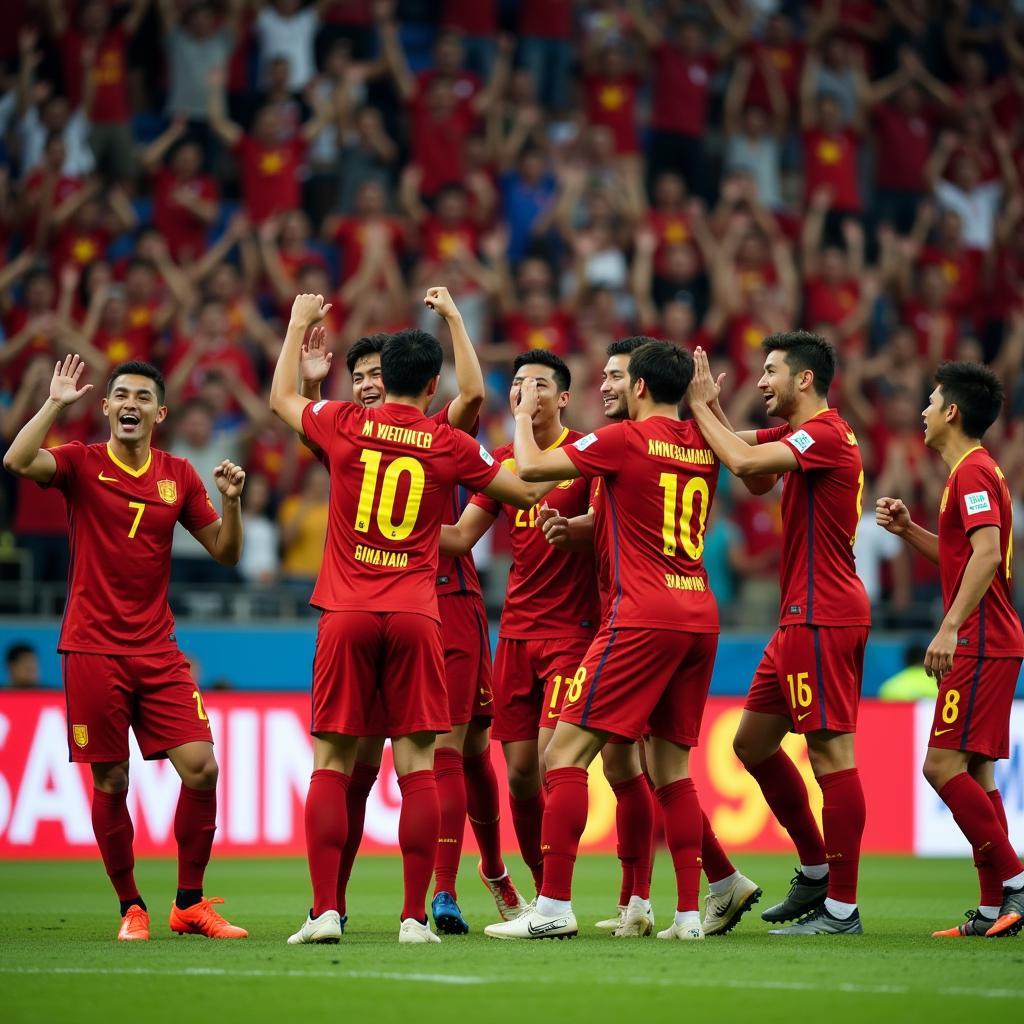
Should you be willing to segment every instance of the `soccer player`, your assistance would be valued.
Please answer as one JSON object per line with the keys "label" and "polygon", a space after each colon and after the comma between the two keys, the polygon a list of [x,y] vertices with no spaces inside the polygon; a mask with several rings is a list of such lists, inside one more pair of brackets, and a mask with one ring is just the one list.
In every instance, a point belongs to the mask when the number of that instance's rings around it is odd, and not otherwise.
{"label": "soccer player", "polygon": [[[507,940],[574,936],[578,930],[570,899],[573,869],[588,810],[587,768],[612,735],[635,740],[647,733],[647,765],[655,783],[677,879],[678,900],[675,921],[657,936],[663,939],[703,939],[698,904],[702,818],[696,791],[688,772],[688,753],[698,738],[717,645],[718,615],[701,559],[705,525],[720,465],[693,422],[680,421],[678,407],[693,375],[693,358],[684,350],[662,342],[649,342],[629,356],[627,402],[630,419],[605,427],[563,448],[542,451],[534,437],[533,422],[540,387],[533,379],[525,381],[516,415],[515,456],[519,475],[528,480],[603,479],[594,518],[600,547],[610,552],[611,601],[602,625],[569,683],[558,723],[546,752],[548,798],[543,821],[543,880],[535,908],[513,921],[486,927],[485,934]],[[650,877],[637,872],[625,923],[645,915]]]}
{"label": "soccer player", "polygon": [[433,765],[435,737],[450,730],[436,589],[438,533],[455,486],[460,484],[529,509],[537,492],[498,464],[466,434],[424,416],[437,388],[442,361],[441,345],[424,331],[405,331],[387,340],[381,352],[381,374],[387,400],[379,409],[365,409],[349,402],[311,401],[297,391],[301,344],[308,330],[327,314],[322,295],[298,295],[271,386],[272,410],[325,454],[332,480],[327,546],[311,603],[321,611],[313,670],[312,721],[314,764],[305,810],[307,852],[314,900],[308,918],[288,943],[337,942],[342,934],[337,902],[340,861],[347,836],[346,792],[351,780],[358,737],[371,735],[376,701],[381,701],[403,797],[399,828],[405,887],[399,942],[424,944],[441,941],[427,924],[424,903],[437,849],[440,811]]}
{"label": "soccer player", "polygon": [[[786,474],[782,500],[781,618],[752,682],[734,744],[736,754],[759,785],[772,812],[793,839],[802,862],[786,899],[762,913],[763,920],[780,923],[799,917],[797,924],[770,932],[785,935],[860,934],[863,929],[855,897],[865,815],[863,791],[853,755],[870,609],[864,588],[854,570],[853,545],[861,511],[864,476],[857,439],[848,424],[826,402],[836,365],[835,350],[823,338],[802,330],[766,337],[761,345],[766,357],[759,385],[768,414],[787,420],[782,426],[735,435],[713,407],[719,389],[710,372],[706,353],[698,347],[690,407],[702,433],[726,466],[736,475]],[[805,736],[811,766],[823,795],[823,839],[810,810],[807,791],[798,770],[779,745],[790,730]]]}
{"label": "soccer player", "polygon": [[[469,554],[461,558],[439,557],[437,584],[452,732],[439,737],[434,754],[441,814],[432,911],[438,931],[459,934],[470,930],[457,904],[456,880],[467,812],[481,853],[479,873],[504,920],[516,916],[525,906],[508,873],[501,854],[499,792],[490,754],[490,723],[493,707],[487,618],[473,557]],[[452,338],[459,395],[430,418],[475,435],[483,396],[483,376],[459,311],[446,288],[431,288],[423,301],[448,322]],[[346,906],[347,886],[363,832],[367,798],[378,776],[384,744],[383,734],[360,738],[347,799],[349,829],[341,864],[338,888],[338,907],[343,930],[347,921]],[[361,337],[345,355],[356,403],[366,408],[378,408],[386,402],[380,367],[380,353],[388,335]],[[331,353],[326,350],[324,331],[316,330],[302,346],[302,394],[315,402],[320,400],[320,383],[330,371]],[[455,491],[444,522],[455,523],[465,501]]]}
{"label": "soccer player", "polygon": [[[466,555],[503,512],[512,550],[512,564],[499,629],[494,668],[494,737],[501,741],[506,759],[512,816],[520,850],[539,891],[542,872],[541,831],[544,803],[541,767],[546,746],[558,720],[564,696],[600,621],[600,605],[592,551],[564,552],[550,546],[537,526],[538,506],[524,512],[483,495],[474,496],[456,525],[442,529],[441,551],[456,556]],[[532,420],[535,441],[543,450],[558,450],[583,436],[561,424],[561,412],[568,404],[572,377],[564,362],[548,350],[532,350],[515,357],[509,399],[512,412],[517,410],[525,381],[535,381],[538,398]],[[588,485],[579,479],[548,491],[544,504],[569,517],[584,513],[589,505]],[[514,471],[513,447],[510,443],[495,450],[495,457]]]}
{"label": "soccer player", "polygon": [[1003,407],[1004,390],[994,372],[979,364],[957,362],[940,365],[924,416],[925,443],[939,454],[949,468],[949,478],[940,503],[937,536],[912,521],[903,500],[883,496],[876,502],[876,521],[940,567],[945,615],[924,657],[925,670],[939,682],[936,705],[923,771],[973,848],[981,889],[978,909],[967,911],[964,924],[932,934],[937,937],[1014,935],[1024,927],[1024,867],[1007,835],[1007,819],[994,774],[994,761],[1009,756],[1009,722],[1015,688],[1024,655],[1024,632],[1012,602],[1012,499],[1002,472],[980,441]]}
{"label": "soccer player", "polygon": [[167,596],[174,525],[180,521],[221,565],[237,565],[243,544],[240,499],[246,473],[226,460],[213,471],[222,499],[222,515],[217,514],[196,471],[187,461],[151,447],[152,429],[166,418],[163,377],[155,367],[143,362],[125,362],[112,370],[101,407],[111,429],[108,442],[86,445],[77,441],[46,450],[41,443],[64,409],[85,398],[94,385],[79,386],[86,366],[73,354],[55,365],[48,399],[15,438],[3,459],[8,471],[61,491],[67,501],[71,566],[66,607],[58,647],[63,659],[70,760],[90,765],[93,780],[92,823],[105,868],[121,904],[120,940],[149,940],[149,913],[134,878],[133,827],[126,802],[129,779],[128,730],[132,728],[145,759],[168,758],[183,782],[173,823],[178,852],[178,890],[170,911],[170,929],[215,938],[245,938],[248,932],[227,922],[213,906],[224,901],[203,897],[203,884],[215,831],[217,766],[204,702],[177,643]]}
{"label": "soccer player", "polygon": [[[601,750],[605,772],[617,797],[616,822],[622,879],[617,917],[598,922],[597,927],[621,937],[628,904],[632,895],[636,856],[633,843],[638,842],[637,813],[623,794],[630,794],[639,788],[634,779],[646,785],[647,780],[642,776],[639,743],[626,744],[614,738]],[[702,821],[701,863],[709,884],[703,926],[705,935],[723,934],[731,930],[763,894],[759,886],[735,868],[704,814]],[[601,394],[605,417],[616,422],[627,419],[628,366],[631,353],[654,338],[635,336],[616,340],[607,346],[607,362],[602,372]],[[595,481],[591,497],[591,507],[586,515],[569,520],[544,507],[537,517],[548,542],[565,549],[593,548],[595,507],[601,499],[600,481]],[[612,579],[610,551],[598,547],[595,551],[603,611],[607,611],[612,599]],[[744,481],[754,493],[762,493],[774,484],[774,477],[764,481],[749,477]],[[653,860],[653,847],[646,859]]]}

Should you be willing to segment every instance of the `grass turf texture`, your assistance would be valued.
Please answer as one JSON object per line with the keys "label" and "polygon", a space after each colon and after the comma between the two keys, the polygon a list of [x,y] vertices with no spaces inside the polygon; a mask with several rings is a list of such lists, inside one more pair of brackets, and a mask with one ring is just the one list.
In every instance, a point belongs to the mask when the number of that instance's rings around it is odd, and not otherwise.
{"label": "grass turf texture", "polygon": [[[153,939],[148,943],[116,943],[117,904],[99,862],[5,862],[0,867],[0,1016],[7,1023],[73,1018],[79,1024],[122,1018],[151,1022],[192,1020],[287,1021],[323,1012],[373,1022],[452,1019],[482,1024],[510,1020],[600,1021],[622,1017],[655,1020],[693,1013],[706,1020],[792,1021],[805,1014],[835,1022],[869,1020],[930,1021],[969,1011],[1016,1016],[1024,1009],[1024,936],[1001,940],[937,940],[929,932],[955,924],[978,897],[971,862],[869,856],[862,866],[861,902],[867,935],[810,940],[769,936],[757,912],[785,895],[794,859],[774,856],[742,856],[738,866],[766,890],[761,902],[730,935],[694,943],[614,939],[591,928],[594,921],[614,913],[619,876],[615,859],[590,855],[578,861],[575,908],[582,932],[575,940],[508,943],[484,938],[482,926],[495,920],[494,906],[467,857],[460,872],[460,903],[473,931],[465,937],[445,937],[441,946],[399,947],[397,940],[401,869],[397,858],[365,857],[357,863],[349,907],[349,929],[339,946],[286,947],[283,940],[302,923],[309,897],[304,861],[213,859],[207,892],[226,897],[225,916],[250,930],[250,940],[219,942],[170,934],[166,917],[176,878],[171,861],[141,861],[136,875],[150,908]],[[653,898],[659,926],[665,927],[674,906],[674,889],[666,853],[659,852]],[[522,885],[529,876],[517,858],[513,870]]]}

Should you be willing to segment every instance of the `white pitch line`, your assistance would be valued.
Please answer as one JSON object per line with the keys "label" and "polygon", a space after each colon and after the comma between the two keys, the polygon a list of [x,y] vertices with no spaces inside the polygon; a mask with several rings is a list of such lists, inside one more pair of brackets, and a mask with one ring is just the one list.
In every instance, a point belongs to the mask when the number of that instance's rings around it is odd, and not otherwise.
{"label": "white pitch line", "polygon": [[[164,969],[121,967],[0,967],[0,975],[44,975],[210,977],[235,978],[340,979],[382,980],[458,986],[507,985],[508,977],[350,970],[340,968],[336,970],[285,969],[278,970],[206,967],[168,968]],[[903,985],[845,983],[822,985],[799,981],[736,979],[725,980],[694,977],[659,978],[649,979],[634,977],[619,979],[591,979],[590,983],[613,987],[698,988],[755,991],[789,991],[868,995],[913,995],[927,992],[941,996],[1007,1000],[1021,1000],[1024,996],[1022,990],[955,987],[939,989],[916,989]],[[531,984],[563,984],[563,978],[532,978]]]}

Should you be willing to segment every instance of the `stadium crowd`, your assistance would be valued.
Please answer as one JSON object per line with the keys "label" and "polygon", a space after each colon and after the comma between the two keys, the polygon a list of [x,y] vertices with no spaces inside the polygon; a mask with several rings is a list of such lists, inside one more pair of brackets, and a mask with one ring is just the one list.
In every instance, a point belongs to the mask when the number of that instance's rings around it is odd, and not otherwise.
{"label": "stadium crowd", "polygon": [[[574,377],[566,423],[585,432],[604,422],[597,388],[608,342],[639,333],[710,350],[734,426],[767,424],[757,387],[764,335],[804,325],[837,344],[842,364],[831,398],[857,431],[867,473],[857,565],[884,624],[930,622],[938,570],[872,524],[875,495],[900,492],[924,522],[933,519],[946,474],[924,447],[920,414],[940,360],[985,359],[1005,380],[1008,406],[986,439],[1021,506],[1024,493],[1024,10],[1009,0],[888,1],[682,0],[377,0],[131,0],[7,0],[0,11],[0,304],[0,434],[11,440],[45,395],[55,358],[81,352],[95,382],[123,359],[151,359],[165,371],[171,415],[155,441],[191,461],[206,481],[225,457],[246,466],[244,580],[308,597],[324,549],[327,475],[270,411],[266,392],[296,291],[331,296],[331,346],[340,354],[361,335],[421,325],[451,345],[441,321],[420,302],[426,286],[444,284],[455,297],[488,378],[481,438],[492,449],[513,435],[507,395],[513,355],[545,347],[566,358]],[[704,554],[717,596],[739,625],[764,626],[777,614],[780,489],[765,496],[725,493]],[[27,551],[36,581],[66,578],[64,499],[25,480],[4,480],[5,551]],[[184,584],[233,582],[236,570],[215,564],[183,530],[174,545],[174,579]],[[61,420],[46,444],[96,440],[106,428],[97,401]],[[349,380],[339,359],[325,394],[347,398]]]}

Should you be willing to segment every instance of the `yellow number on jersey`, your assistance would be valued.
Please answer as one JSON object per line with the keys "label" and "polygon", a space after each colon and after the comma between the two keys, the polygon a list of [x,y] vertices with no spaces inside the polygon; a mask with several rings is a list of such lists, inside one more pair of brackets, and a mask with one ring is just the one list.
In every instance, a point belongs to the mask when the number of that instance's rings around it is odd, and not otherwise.
{"label": "yellow number on jersey", "polygon": [[146,504],[139,502],[128,502],[129,508],[137,510],[134,521],[129,531],[128,535],[129,539],[134,539],[144,513],[146,509]]}
{"label": "yellow number on jersey", "polygon": [[858,478],[858,488],[856,500],[856,519],[854,531],[850,539],[851,548],[855,543],[857,534],[862,514],[863,494],[865,482],[865,475],[862,468]]}
{"label": "yellow number on jersey", "polygon": [[208,719],[203,703],[201,695],[198,690],[193,690],[192,697],[196,702],[198,719],[202,721],[207,721]]}
{"label": "yellow number on jersey", "polygon": [[799,707],[808,707],[812,703],[813,695],[811,688],[807,681],[809,677],[808,671],[795,674],[787,674],[787,681],[789,686],[791,698],[791,706],[795,709]]}
{"label": "yellow number on jersey", "polygon": [[534,505],[528,511],[521,509],[517,509],[515,520],[515,527],[527,527],[532,528],[536,527],[538,505]]}
{"label": "yellow number on jersey", "polygon": [[[424,491],[425,479],[422,464],[416,459],[406,456],[395,459],[384,472],[376,516],[377,525],[383,537],[389,540],[404,540],[409,536],[416,524]],[[382,452],[366,448],[359,457],[366,467],[357,506],[355,529],[360,532],[368,532],[372,516]],[[409,475],[409,491],[403,516],[399,522],[394,521],[394,508],[399,480],[404,473]]]}
{"label": "yellow number on jersey", "polygon": [[[702,477],[691,477],[683,489],[678,527],[679,532],[678,539],[687,555],[694,560],[700,558],[703,550],[705,528],[710,496],[707,482]],[[659,485],[664,491],[662,536],[664,555],[675,556],[677,549],[675,512],[678,489],[678,478],[676,474],[665,472],[660,475]],[[695,534],[693,529],[694,497],[699,494],[701,498],[700,510]]]}

